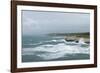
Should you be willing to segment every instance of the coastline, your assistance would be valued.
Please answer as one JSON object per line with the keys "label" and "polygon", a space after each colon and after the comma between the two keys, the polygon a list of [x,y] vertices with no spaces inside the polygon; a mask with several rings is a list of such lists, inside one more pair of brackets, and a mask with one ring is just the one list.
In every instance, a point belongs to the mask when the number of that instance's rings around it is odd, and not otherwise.
{"label": "coastline", "polygon": [[63,36],[66,41],[69,42],[75,41],[77,43],[80,41],[85,41],[83,42],[89,44],[90,42],[90,36],[89,32],[85,32],[83,33],[51,33],[47,35],[52,36]]}
{"label": "coastline", "polygon": [[81,37],[73,36],[65,36],[64,40],[65,39],[67,41],[74,41],[78,43],[80,39],[81,40],[85,42],[83,43],[85,43],[89,44],[90,42],[90,38]]}

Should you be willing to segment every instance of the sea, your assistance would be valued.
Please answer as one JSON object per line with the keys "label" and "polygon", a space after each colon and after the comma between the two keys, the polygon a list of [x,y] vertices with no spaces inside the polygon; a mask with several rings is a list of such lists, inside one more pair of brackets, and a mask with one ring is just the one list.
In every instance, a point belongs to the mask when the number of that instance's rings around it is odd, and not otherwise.
{"label": "sea", "polygon": [[33,36],[22,36],[22,62],[36,62],[51,61],[58,61],[73,60],[83,60],[90,59],[90,45],[85,43],[83,44],[79,42],[71,41],[66,41],[64,38],[64,36],[50,36],[46,35],[42,36],[41,35],[35,36],[31,35]]}

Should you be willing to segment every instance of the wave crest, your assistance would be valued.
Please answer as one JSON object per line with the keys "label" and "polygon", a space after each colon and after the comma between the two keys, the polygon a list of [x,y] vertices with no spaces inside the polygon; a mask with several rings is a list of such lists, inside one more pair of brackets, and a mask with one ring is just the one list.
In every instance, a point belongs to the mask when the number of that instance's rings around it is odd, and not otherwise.
{"label": "wave crest", "polygon": [[[22,55],[35,55],[40,57],[46,60],[55,59],[62,57],[68,54],[68,55],[71,54],[81,54],[79,53],[84,54],[89,54],[89,46],[87,47],[83,47],[79,45],[73,45],[75,46],[69,45],[64,44],[66,43],[60,43],[55,45],[47,44],[38,46],[34,48],[25,48],[21,49],[24,51],[22,51]],[[53,42],[57,42],[58,41],[52,40]],[[41,52],[42,53],[37,53],[37,52]]]}

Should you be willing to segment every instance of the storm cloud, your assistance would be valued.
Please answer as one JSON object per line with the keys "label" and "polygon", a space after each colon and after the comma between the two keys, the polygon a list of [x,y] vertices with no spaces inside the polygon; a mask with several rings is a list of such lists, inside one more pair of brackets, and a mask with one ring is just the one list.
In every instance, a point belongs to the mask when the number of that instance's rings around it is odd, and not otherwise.
{"label": "storm cloud", "polygon": [[51,11],[53,12],[47,11],[40,11],[26,10],[22,10],[22,29],[23,35],[36,35],[41,34],[56,33],[70,33],[85,32],[89,32],[90,30],[90,14],[88,13],[80,13],[64,12],[55,12]]}

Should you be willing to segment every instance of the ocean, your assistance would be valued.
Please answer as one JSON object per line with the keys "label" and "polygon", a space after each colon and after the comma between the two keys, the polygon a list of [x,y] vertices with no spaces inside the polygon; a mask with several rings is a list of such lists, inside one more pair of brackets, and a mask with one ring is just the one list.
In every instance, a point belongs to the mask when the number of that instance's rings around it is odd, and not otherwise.
{"label": "ocean", "polygon": [[88,44],[84,44],[78,43],[74,41],[66,41],[64,40],[64,36],[51,36],[46,35],[42,36],[22,36],[22,62],[36,62],[51,61],[57,61],[72,60],[83,60],[90,59],[90,45]]}

